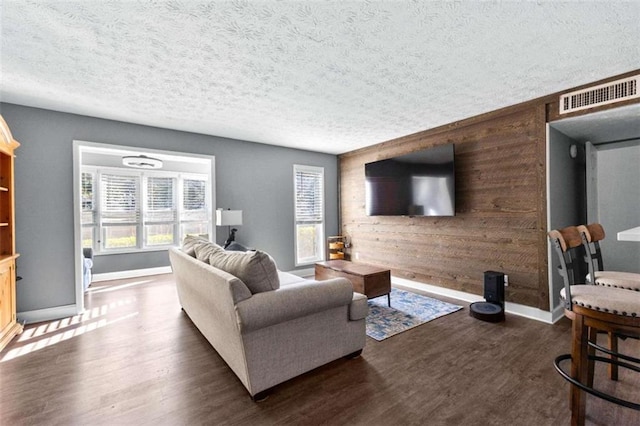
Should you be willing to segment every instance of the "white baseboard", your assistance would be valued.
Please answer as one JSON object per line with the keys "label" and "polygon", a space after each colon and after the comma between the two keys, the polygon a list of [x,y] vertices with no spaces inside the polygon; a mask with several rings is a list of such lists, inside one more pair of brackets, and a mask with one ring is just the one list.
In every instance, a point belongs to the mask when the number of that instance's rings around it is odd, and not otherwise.
{"label": "white baseboard", "polygon": [[565,316],[564,313],[564,308],[561,303],[561,305],[557,306],[552,312],[552,322],[554,323],[558,321]]}
{"label": "white baseboard", "polygon": [[74,304],[70,305],[66,305],[29,311],[17,312],[17,319],[19,323],[24,323],[28,324],[59,319],[74,316],[80,313],[77,308],[77,305]]}
{"label": "white baseboard", "polygon": [[172,273],[172,270],[170,266],[166,266],[164,267],[160,267],[143,269],[113,272],[109,273],[94,274],[92,277],[92,283],[95,282],[107,281],[121,279],[135,278],[139,277],[155,275]]}
{"label": "white baseboard", "polygon": [[[391,281],[394,286],[402,287],[419,290],[463,301],[471,303],[486,300],[482,297],[477,295],[418,282],[392,276]],[[505,312],[547,323],[552,324],[562,317],[557,314],[558,309],[556,308],[553,313],[524,305],[510,302],[505,302]],[[563,312],[561,308],[560,315]]]}

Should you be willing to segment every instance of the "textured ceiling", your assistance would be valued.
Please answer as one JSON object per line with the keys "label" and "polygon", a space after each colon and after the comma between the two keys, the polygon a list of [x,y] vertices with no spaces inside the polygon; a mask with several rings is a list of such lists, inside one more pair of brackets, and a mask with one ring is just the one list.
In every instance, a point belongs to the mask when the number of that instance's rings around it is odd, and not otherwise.
{"label": "textured ceiling", "polygon": [[330,153],[342,153],[640,68],[640,2],[572,2],[278,1],[51,1],[1,0],[0,12],[1,36],[0,101],[130,122]]}

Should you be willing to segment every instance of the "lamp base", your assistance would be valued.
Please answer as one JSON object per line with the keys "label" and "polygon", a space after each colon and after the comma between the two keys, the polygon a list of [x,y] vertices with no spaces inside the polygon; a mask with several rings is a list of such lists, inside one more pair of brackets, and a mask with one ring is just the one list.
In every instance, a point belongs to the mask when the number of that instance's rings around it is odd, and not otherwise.
{"label": "lamp base", "polygon": [[230,229],[228,238],[227,239],[224,244],[223,248],[227,248],[231,243],[235,241],[235,234],[237,231],[236,227],[232,229]]}

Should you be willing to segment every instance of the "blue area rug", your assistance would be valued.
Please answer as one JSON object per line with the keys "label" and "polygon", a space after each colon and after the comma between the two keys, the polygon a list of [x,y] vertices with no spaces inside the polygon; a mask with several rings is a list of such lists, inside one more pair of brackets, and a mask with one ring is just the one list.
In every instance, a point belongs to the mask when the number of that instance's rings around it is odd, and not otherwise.
{"label": "blue area rug", "polygon": [[366,332],[368,336],[378,341],[382,340],[437,318],[444,316],[462,309],[462,306],[455,305],[414,293],[392,288],[391,295],[391,307],[387,307],[387,297],[381,297],[369,300],[369,313],[366,319]]}

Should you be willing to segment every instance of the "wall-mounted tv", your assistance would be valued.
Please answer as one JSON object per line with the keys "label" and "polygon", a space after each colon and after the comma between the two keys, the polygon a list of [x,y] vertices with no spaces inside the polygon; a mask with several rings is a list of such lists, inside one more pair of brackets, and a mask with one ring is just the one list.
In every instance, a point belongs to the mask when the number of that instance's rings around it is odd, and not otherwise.
{"label": "wall-mounted tv", "polygon": [[365,164],[365,184],[366,212],[368,216],[455,216],[455,177],[454,144],[446,144],[400,156]]}

